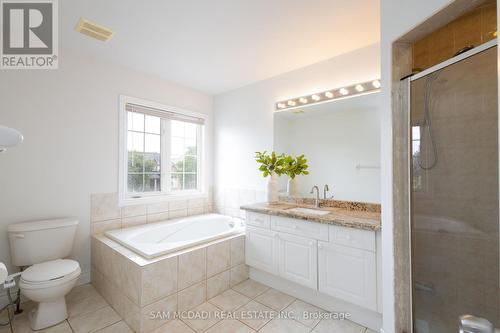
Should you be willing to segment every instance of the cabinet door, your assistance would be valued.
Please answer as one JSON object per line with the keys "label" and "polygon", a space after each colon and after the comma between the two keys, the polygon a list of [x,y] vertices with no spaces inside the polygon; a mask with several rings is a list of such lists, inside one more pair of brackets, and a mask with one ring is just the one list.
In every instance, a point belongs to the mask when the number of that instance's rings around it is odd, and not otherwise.
{"label": "cabinet door", "polygon": [[289,280],[308,287],[310,288],[317,289],[317,241],[301,237],[280,233],[279,234],[279,272],[280,276]]}
{"label": "cabinet door", "polygon": [[278,234],[269,230],[251,227],[247,226],[246,231],[245,252],[246,260],[246,264],[252,267],[274,274],[278,274],[278,266],[277,262],[278,258],[278,240],[277,238]]}
{"label": "cabinet door", "polygon": [[377,310],[376,275],[376,262],[375,253],[368,251],[330,243],[320,242],[318,246],[319,286],[319,291],[360,306],[373,310]]}

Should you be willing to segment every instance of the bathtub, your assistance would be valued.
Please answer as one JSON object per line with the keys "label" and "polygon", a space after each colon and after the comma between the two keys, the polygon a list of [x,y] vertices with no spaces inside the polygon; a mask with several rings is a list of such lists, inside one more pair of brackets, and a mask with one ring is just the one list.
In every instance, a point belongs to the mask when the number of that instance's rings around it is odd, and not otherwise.
{"label": "bathtub", "polygon": [[233,235],[243,233],[245,229],[243,221],[239,219],[217,214],[207,214],[169,220],[123,229],[113,230],[105,232],[105,236],[115,241],[146,258],[150,259],[154,258],[183,249]]}

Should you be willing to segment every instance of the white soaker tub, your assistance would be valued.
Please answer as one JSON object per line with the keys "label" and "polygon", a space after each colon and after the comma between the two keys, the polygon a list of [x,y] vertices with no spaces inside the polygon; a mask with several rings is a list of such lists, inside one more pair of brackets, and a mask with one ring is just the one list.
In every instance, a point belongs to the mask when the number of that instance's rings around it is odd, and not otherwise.
{"label": "white soaker tub", "polygon": [[244,232],[245,228],[242,220],[218,214],[207,214],[169,220],[123,229],[113,230],[105,232],[105,235],[110,238],[146,258],[150,259],[186,248],[205,243],[218,239]]}

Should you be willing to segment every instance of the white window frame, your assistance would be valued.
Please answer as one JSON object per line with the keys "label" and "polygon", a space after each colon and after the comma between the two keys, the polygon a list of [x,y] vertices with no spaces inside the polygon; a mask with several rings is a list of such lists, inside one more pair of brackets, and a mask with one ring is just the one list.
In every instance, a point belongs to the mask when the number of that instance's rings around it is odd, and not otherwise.
{"label": "white window frame", "polygon": [[[125,206],[139,204],[145,204],[185,199],[190,199],[206,197],[208,192],[207,179],[207,170],[206,155],[207,147],[206,128],[208,119],[207,115],[196,112],[183,109],[125,95],[120,95],[119,102],[119,175],[118,183],[119,185],[119,206]],[[168,112],[173,112],[182,115],[194,117],[203,119],[205,124],[198,127],[197,143],[198,151],[197,178],[198,190],[186,190],[175,192],[170,192],[170,169],[167,164],[169,159],[162,155],[168,152],[170,146],[167,142],[166,123],[170,121],[162,119],[161,129],[162,147],[167,147],[167,149],[162,148],[161,167],[161,184],[162,192],[144,193],[140,193],[140,197],[132,195],[128,192],[128,160],[127,137],[128,121],[126,107],[128,103],[135,104]]]}

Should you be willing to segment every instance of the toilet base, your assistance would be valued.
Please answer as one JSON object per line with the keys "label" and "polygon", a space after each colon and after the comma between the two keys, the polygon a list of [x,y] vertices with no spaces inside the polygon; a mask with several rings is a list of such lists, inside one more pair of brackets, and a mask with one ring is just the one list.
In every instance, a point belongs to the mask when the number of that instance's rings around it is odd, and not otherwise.
{"label": "toilet base", "polygon": [[32,330],[40,330],[48,327],[53,326],[67,319],[67,311],[65,299],[66,298],[62,297],[61,298],[51,302],[41,302],[29,313],[29,317],[30,325]]}

